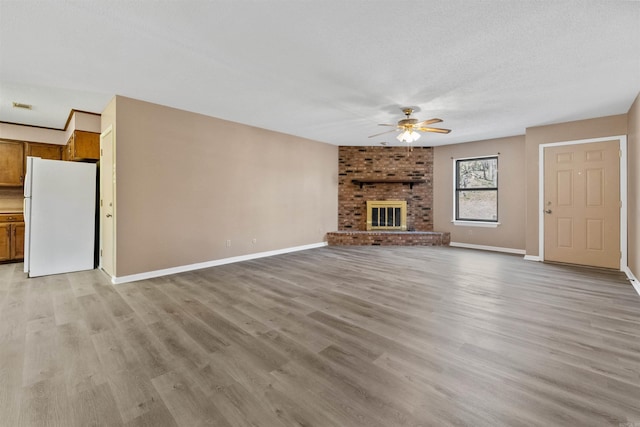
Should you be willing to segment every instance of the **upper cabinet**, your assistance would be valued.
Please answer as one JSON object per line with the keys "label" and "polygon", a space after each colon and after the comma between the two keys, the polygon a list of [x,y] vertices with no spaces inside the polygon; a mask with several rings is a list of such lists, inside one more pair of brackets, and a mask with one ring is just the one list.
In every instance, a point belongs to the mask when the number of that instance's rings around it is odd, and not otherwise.
{"label": "upper cabinet", "polygon": [[0,140],[0,186],[5,187],[18,187],[23,185],[24,177],[24,144],[20,142]]}
{"label": "upper cabinet", "polygon": [[75,130],[69,139],[66,146],[64,149],[62,157],[63,160],[74,161],[99,160],[100,142],[100,134],[91,132]]}
{"label": "upper cabinet", "polygon": [[38,143],[33,143],[29,142],[25,144],[25,159],[27,155],[28,156],[37,157],[45,159],[60,160],[62,159],[62,152],[63,146],[59,145],[48,144]]}
{"label": "upper cabinet", "polygon": [[60,160],[62,159],[62,151],[64,147],[60,145],[27,142],[23,144],[25,153],[24,158],[24,169],[26,174],[26,157],[30,156],[34,157],[38,157],[43,159]]}
{"label": "upper cabinet", "polygon": [[63,146],[51,144],[37,143],[17,141],[0,140],[0,187],[19,187],[23,185],[26,171],[26,159],[28,156],[39,157],[45,159],[61,160]]}

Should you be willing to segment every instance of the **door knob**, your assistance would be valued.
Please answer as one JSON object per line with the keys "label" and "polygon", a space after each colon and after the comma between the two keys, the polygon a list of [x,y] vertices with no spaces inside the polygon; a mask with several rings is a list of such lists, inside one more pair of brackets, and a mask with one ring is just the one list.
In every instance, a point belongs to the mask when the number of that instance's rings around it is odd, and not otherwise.
{"label": "door knob", "polygon": [[550,214],[552,213],[551,209],[548,209],[544,210],[545,213]]}
{"label": "door knob", "polygon": [[112,214],[106,214],[106,216],[107,218],[112,217]]}

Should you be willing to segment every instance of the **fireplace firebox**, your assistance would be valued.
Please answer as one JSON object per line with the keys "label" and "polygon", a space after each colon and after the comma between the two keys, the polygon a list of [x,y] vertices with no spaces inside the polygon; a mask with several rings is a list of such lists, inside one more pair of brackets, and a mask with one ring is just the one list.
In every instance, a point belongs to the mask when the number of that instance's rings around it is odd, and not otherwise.
{"label": "fireplace firebox", "polygon": [[407,231],[407,205],[406,201],[367,201],[367,218],[366,229],[370,231],[373,230],[382,230]]}

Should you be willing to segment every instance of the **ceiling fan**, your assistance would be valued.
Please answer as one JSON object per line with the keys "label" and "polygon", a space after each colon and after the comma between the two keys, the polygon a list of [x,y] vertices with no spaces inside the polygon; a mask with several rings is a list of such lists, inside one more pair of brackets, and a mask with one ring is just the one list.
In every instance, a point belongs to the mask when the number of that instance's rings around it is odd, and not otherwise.
{"label": "ceiling fan", "polygon": [[395,129],[372,135],[368,137],[371,138],[388,133],[400,131],[400,133],[396,138],[402,142],[413,142],[419,139],[421,135],[416,131],[425,132],[431,132],[447,134],[452,130],[447,129],[428,127],[431,124],[442,122],[442,119],[435,118],[422,121],[411,117],[411,114],[415,111],[411,108],[404,108],[402,110],[406,117],[406,118],[399,120],[396,125],[390,124],[379,124],[379,126],[393,126]]}

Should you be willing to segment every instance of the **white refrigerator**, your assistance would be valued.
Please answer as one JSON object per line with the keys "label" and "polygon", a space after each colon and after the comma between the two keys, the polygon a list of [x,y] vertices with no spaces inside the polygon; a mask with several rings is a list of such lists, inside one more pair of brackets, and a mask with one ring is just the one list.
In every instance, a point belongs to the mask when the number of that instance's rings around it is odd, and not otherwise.
{"label": "white refrigerator", "polygon": [[24,263],[24,272],[32,277],[94,269],[96,205],[96,165],[89,163],[49,160],[33,157],[27,157],[27,166],[24,187],[25,246]]}

